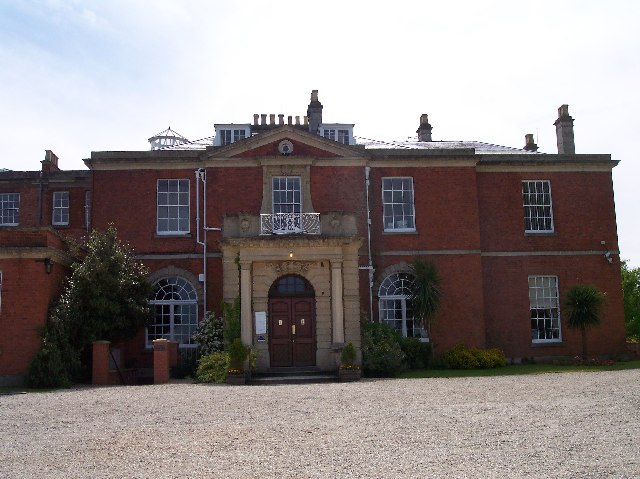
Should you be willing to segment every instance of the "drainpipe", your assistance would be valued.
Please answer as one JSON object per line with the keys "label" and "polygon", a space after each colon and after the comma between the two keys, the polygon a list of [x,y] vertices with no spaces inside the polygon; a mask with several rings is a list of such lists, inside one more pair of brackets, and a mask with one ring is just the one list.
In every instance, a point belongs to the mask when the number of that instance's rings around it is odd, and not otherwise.
{"label": "drainpipe", "polygon": [[39,186],[38,193],[38,226],[42,226],[43,202],[43,173],[44,172],[40,171],[38,177],[38,182]]}
{"label": "drainpipe", "polygon": [[196,243],[203,246],[203,319],[205,318],[207,310],[207,231],[205,227],[203,230],[203,241],[200,240],[200,201],[199,197],[200,187],[200,180],[203,184],[203,216],[205,226],[206,224],[206,171],[202,168],[200,168],[195,171],[196,179]]}
{"label": "drainpipe", "polygon": [[369,291],[370,321],[373,322],[373,286],[374,270],[372,260],[371,237],[371,221],[370,198],[369,194],[370,186],[370,167],[366,165],[365,170],[366,205],[367,215],[367,230],[368,252],[368,264],[364,269],[368,269]]}

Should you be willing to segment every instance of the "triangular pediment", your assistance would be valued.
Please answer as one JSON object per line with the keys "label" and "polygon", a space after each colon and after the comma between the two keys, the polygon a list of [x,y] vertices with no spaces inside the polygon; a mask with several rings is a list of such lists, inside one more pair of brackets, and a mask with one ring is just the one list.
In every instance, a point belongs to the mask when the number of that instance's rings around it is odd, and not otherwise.
{"label": "triangular pediment", "polygon": [[351,145],[344,145],[335,141],[319,136],[289,125],[284,125],[222,147],[218,147],[207,151],[206,157],[210,159],[219,158],[249,158],[286,156],[292,158],[299,157],[330,158],[364,158],[364,149]]}

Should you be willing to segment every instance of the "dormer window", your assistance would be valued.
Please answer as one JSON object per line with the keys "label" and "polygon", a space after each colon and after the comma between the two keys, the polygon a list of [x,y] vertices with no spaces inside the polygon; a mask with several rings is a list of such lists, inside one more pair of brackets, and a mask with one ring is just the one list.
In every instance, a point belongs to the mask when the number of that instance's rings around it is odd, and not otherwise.
{"label": "dormer window", "polygon": [[228,124],[226,125],[215,125],[215,129],[216,133],[214,143],[215,146],[224,146],[252,136],[251,135],[250,125],[240,125]]}
{"label": "dormer window", "polygon": [[346,145],[355,144],[353,137],[353,125],[345,124],[321,124],[319,128],[319,134],[325,138],[333,140]]}

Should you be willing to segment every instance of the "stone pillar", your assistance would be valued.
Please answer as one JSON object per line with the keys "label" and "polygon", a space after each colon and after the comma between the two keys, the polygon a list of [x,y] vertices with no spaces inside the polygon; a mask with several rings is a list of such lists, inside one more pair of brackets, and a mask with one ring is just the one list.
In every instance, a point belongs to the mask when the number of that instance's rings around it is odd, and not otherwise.
{"label": "stone pillar", "polygon": [[154,384],[163,384],[168,382],[170,376],[169,357],[169,341],[165,339],[153,340],[153,352]]}
{"label": "stone pillar", "polygon": [[99,340],[93,342],[92,357],[92,385],[109,385],[109,358],[110,342],[108,341]]}
{"label": "stone pillar", "polygon": [[342,261],[331,261],[331,303],[332,325],[332,342],[335,344],[339,344],[344,343],[344,317],[343,294],[342,265]]}
{"label": "stone pillar", "polygon": [[252,288],[251,287],[251,261],[240,261],[241,271],[240,285],[241,297],[241,339],[244,344],[251,347],[253,343],[253,333],[251,311]]}

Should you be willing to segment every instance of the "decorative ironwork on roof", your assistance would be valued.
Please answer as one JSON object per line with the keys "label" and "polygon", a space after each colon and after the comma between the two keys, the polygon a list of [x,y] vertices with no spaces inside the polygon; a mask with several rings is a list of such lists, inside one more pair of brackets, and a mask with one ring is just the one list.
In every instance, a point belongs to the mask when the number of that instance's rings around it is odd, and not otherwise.
{"label": "decorative ironwork on roof", "polygon": [[152,150],[162,149],[166,147],[176,146],[182,144],[190,142],[188,139],[171,129],[170,125],[167,129],[155,135],[148,139]]}

